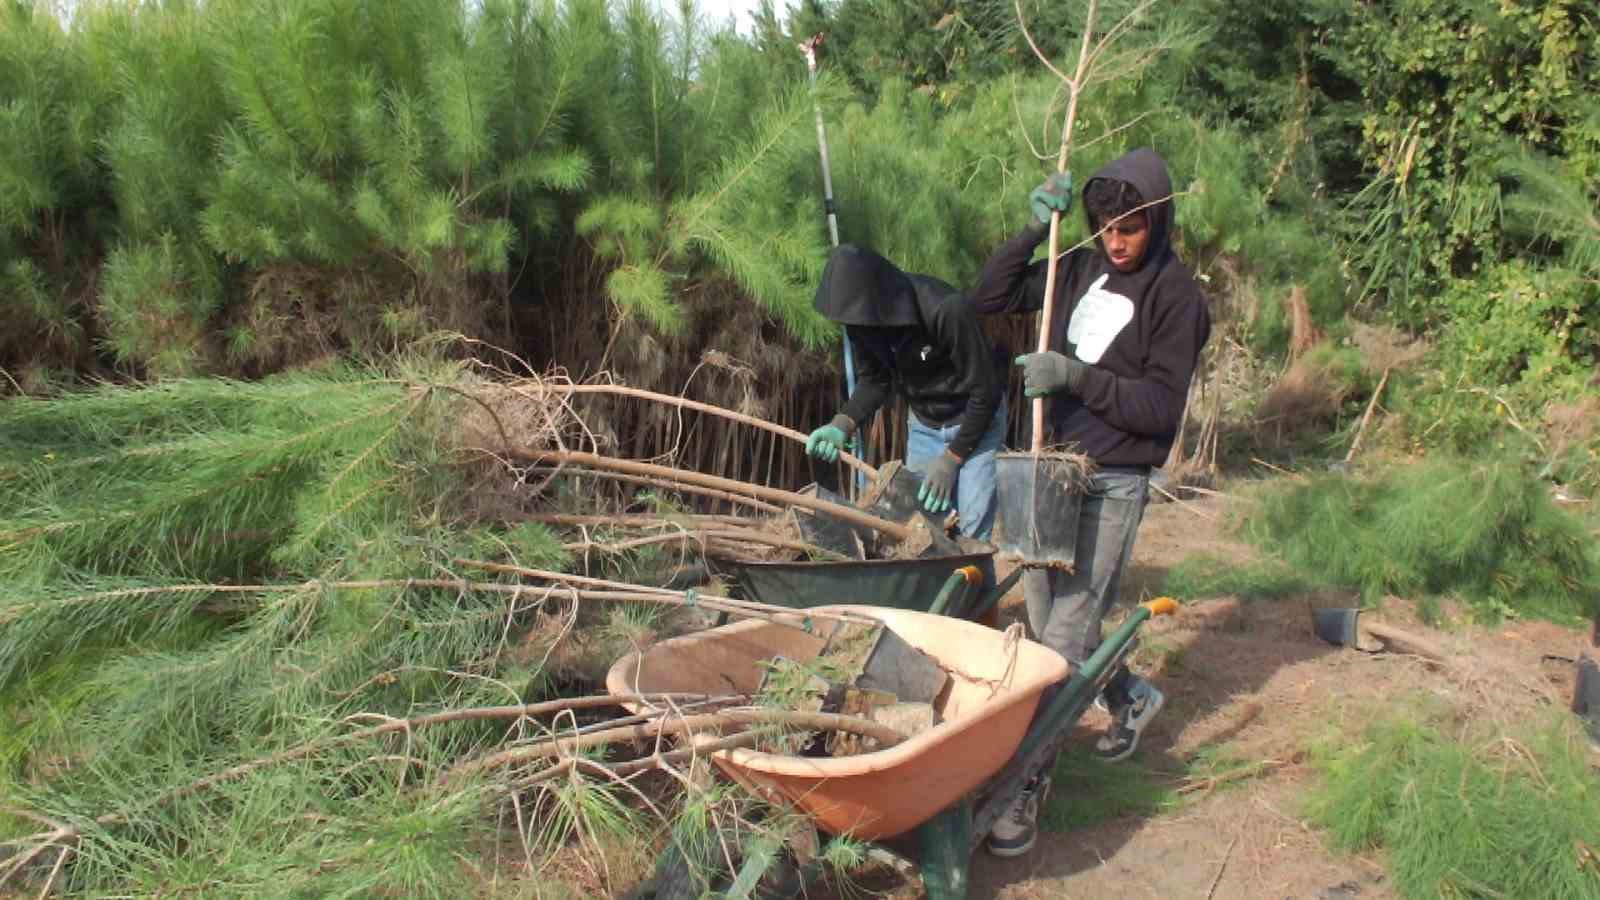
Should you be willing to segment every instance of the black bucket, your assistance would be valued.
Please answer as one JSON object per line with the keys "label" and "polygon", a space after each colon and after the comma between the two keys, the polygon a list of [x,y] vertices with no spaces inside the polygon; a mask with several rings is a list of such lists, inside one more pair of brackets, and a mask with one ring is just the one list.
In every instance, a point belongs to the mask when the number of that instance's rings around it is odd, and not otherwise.
{"label": "black bucket", "polygon": [[1357,647],[1359,643],[1358,618],[1361,610],[1354,608],[1313,608],[1311,612],[1313,630],[1316,635],[1331,644],[1343,647]]}
{"label": "black bucket", "polygon": [[1088,475],[1076,461],[1056,454],[1002,453],[997,456],[997,510],[1000,554],[1024,563],[1070,568],[1074,565],[1079,520]]}
{"label": "black bucket", "polygon": [[1576,681],[1572,709],[1584,722],[1592,742],[1600,747],[1600,666],[1592,656],[1585,654],[1578,661],[1576,668]]}
{"label": "black bucket", "polygon": [[987,552],[913,559],[830,562],[726,562],[743,594],[749,599],[768,604],[802,609],[831,604],[861,604],[926,612],[954,571],[968,565],[977,566],[984,576],[981,585],[971,596],[980,596],[995,584],[994,552]]}
{"label": "black bucket", "polygon": [[[960,554],[961,546],[944,533],[943,516],[929,516],[917,496],[923,481],[923,475],[894,460],[879,468],[880,474],[864,504],[853,504],[845,498],[821,486],[809,486],[801,493],[814,493],[819,499],[859,509],[876,517],[902,524],[919,519],[925,524],[933,552],[943,556]],[[893,541],[869,528],[851,523],[820,511],[814,514],[792,513],[802,538],[808,543],[857,560],[888,554]]]}

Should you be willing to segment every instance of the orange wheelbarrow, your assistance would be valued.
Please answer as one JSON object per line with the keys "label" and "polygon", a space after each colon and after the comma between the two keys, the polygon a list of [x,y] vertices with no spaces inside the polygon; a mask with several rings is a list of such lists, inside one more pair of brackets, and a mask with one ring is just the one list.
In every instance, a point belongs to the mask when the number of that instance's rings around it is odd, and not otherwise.
{"label": "orange wheelbarrow", "polygon": [[[1072,725],[1092,701],[1130,647],[1139,628],[1151,615],[1175,611],[1175,602],[1165,599],[1140,606],[1077,672],[1055,651],[972,622],[927,612],[854,605],[816,608],[876,618],[951,673],[951,687],[938,698],[939,724],[890,748],[843,758],[811,758],[740,749],[715,751],[709,757],[718,770],[775,806],[800,812],[822,832],[866,841],[919,865],[930,900],[964,899],[969,855],[1032,777],[1050,764]],[[779,655],[801,658],[798,647],[824,637],[834,622],[816,618],[812,633],[776,622],[748,620],[669,640],[617,660],[607,675],[607,690],[615,695],[661,692],[720,694],[757,692],[765,661]],[[745,855],[740,872],[723,872],[727,896],[776,898],[800,893],[804,878],[763,879],[760,870],[773,864],[771,848]],[[684,887],[681,874],[657,869],[656,900],[717,890],[715,878]],[[713,741],[716,735],[690,735],[691,744]],[[1051,686],[1059,686],[1042,705],[1041,700]]]}

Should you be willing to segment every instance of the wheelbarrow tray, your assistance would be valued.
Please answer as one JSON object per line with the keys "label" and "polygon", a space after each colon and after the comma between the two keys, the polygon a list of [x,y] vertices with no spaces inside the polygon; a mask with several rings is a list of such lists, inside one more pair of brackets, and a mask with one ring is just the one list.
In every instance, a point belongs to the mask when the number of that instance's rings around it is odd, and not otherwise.
{"label": "wheelbarrow tray", "polygon": [[[935,704],[942,722],[892,748],[845,758],[809,758],[738,749],[714,752],[711,759],[725,774],[771,801],[799,809],[826,832],[878,841],[908,832],[964,797],[1004,768],[1023,739],[1045,687],[1066,679],[1071,667],[1058,653],[1024,638],[1008,642],[1005,634],[976,623],[922,612],[858,605],[818,607],[877,618],[952,673],[950,686]],[[755,693],[763,670],[760,663],[776,655],[795,656],[811,652],[833,623],[816,619],[816,634],[768,621],[748,620],[668,640],[617,660],[607,675],[607,689],[616,695],[644,692]],[[714,739],[716,735],[698,734],[689,737],[694,744]],[[636,713],[645,707],[627,703]]]}
{"label": "wheelbarrow tray", "polygon": [[994,550],[983,552],[922,558],[855,561],[794,562],[726,562],[742,592],[757,602],[801,609],[830,604],[852,603],[887,608],[926,611],[953,571],[966,566],[976,566],[983,574],[982,590],[995,585]]}

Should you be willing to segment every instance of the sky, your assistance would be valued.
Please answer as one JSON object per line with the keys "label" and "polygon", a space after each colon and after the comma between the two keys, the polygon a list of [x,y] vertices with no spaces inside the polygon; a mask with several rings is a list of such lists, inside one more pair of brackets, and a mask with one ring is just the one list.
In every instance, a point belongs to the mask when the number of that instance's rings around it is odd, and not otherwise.
{"label": "sky", "polygon": [[[759,6],[759,0],[697,0],[697,5],[707,20],[715,24],[721,24],[731,15],[736,17],[738,30],[743,33],[749,33],[752,12]],[[777,6],[781,14],[785,3],[779,2]]]}

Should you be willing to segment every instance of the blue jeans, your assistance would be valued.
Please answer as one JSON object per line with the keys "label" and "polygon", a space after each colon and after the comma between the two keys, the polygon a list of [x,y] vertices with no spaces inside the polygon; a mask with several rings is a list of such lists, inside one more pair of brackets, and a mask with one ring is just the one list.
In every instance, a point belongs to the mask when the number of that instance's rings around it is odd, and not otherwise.
{"label": "blue jeans", "polygon": [[1118,599],[1122,578],[1128,565],[1148,495],[1149,476],[1124,472],[1097,472],[1092,475],[1081,507],[1072,573],[1052,569],[1030,568],[1022,578],[1029,625],[1037,640],[1060,653],[1076,667],[1083,665],[1100,643],[1102,619]]}
{"label": "blue jeans", "polygon": [[[996,456],[1002,446],[1008,417],[1006,407],[1002,401],[973,452],[964,462],[958,472],[955,496],[961,535],[982,540],[989,540],[995,520]],[[920,421],[912,412],[910,416],[905,464],[912,470],[922,472],[927,464],[946,450],[959,431],[960,421],[944,426],[929,426]]]}

